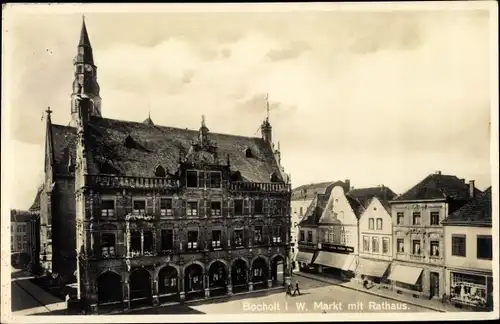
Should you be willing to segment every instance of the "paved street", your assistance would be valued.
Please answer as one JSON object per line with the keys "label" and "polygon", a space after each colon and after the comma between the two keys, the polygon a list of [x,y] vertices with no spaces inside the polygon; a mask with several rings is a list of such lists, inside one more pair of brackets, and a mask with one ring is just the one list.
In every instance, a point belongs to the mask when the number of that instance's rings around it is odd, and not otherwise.
{"label": "paved street", "polygon": [[294,276],[292,282],[299,281],[302,295],[293,297],[285,296],[284,291],[263,293],[256,293],[256,295],[236,296],[225,300],[197,302],[191,304],[168,306],[153,309],[133,311],[136,314],[164,314],[168,313],[187,314],[194,314],[198,313],[215,314],[268,313],[333,313],[340,312],[344,313],[361,312],[432,312],[431,310],[383,298],[303,277]]}
{"label": "paved street", "polygon": [[12,311],[14,315],[26,315],[46,313],[65,308],[65,302],[55,297],[29,281],[29,278],[25,278],[19,270],[13,269],[13,274],[11,284],[11,299]]}

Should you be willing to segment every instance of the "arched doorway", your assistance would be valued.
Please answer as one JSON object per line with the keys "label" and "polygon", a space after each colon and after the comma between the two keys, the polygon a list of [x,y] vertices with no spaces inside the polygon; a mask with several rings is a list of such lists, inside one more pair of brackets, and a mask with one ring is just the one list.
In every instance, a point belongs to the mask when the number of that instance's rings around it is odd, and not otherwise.
{"label": "arched doorway", "polygon": [[284,285],[284,281],[285,269],[286,269],[284,257],[280,255],[276,255],[271,261],[271,277],[273,285],[274,286],[282,286]]}
{"label": "arched doorway", "polygon": [[131,307],[134,307],[146,305],[150,305],[152,302],[151,277],[149,273],[145,268],[139,268],[132,271],[130,275],[130,295]]}
{"label": "arched doorway", "polygon": [[264,289],[268,288],[267,280],[268,278],[268,267],[266,261],[261,257],[259,257],[253,261],[252,266],[252,281],[254,289],[255,290],[260,289]]}
{"label": "arched doorway", "polygon": [[231,272],[231,280],[233,293],[243,292],[248,290],[248,285],[247,274],[248,268],[246,262],[241,259],[238,259],[233,262]]}
{"label": "arched doorway", "polygon": [[159,299],[160,303],[171,301],[177,301],[179,298],[178,276],[178,272],[176,268],[167,265],[160,270],[158,276],[158,287]]}
{"label": "arched doorway", "polygon": [[119,307],[123,300],[123,292],[121,280],[121,276],[115,272],[111,271],[106,271],[100,275],[97,279],[97,290],[99,310],[100,309]]}
{"label": "arched doorway", "polygon": [[210,265],[209,270],[209,282],[210,296],[219,296],[227,294],[227,274],[226,267],[224,263],[220,261],[216,261]]}
{"label": "arched doorway", "polygon": [[204,298],[204,284],[203,277],[204,273],[203,269],[201,265],[196,263],[193,263],[186,268],[185,271],[184,285],[185,285],[186,300],[191,300],[195,299]]}

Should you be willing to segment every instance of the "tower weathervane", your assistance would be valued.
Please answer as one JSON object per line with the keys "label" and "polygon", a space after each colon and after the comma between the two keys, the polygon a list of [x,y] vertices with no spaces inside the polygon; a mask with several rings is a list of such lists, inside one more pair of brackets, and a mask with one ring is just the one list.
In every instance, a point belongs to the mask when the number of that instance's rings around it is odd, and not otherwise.
{"label": "tower weathervane", "polygon": [[266,97],[265,98],[266,102],[267,116],[266,120],[269,120],[269,95],[270,94],[266,93]]}
{"label": "tower weathervane", "polygon": [[205,119],[205,115],[202,115],[202,127],[206,127]]}

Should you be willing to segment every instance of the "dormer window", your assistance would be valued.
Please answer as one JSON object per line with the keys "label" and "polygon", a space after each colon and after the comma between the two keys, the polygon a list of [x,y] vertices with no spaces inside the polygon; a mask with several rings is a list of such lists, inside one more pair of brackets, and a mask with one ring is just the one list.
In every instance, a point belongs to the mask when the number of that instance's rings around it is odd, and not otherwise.
{"label": "dormer window", "polygon": [[129,135],[125,138],[124,142],[125,146],[129,148],[135,148],[137,145],[136,141]]}
{"label": "dormer window", "polygon": [[156,165],[155,172],[155,176],[158,177],[164,177],[166,176],[166,172],[164,168],[160,165],[158,165],[157,167]]}
{"label": "dormer window", "polygon": [[249,148],[248,147],[245,151],[245,154],[247,158],[249,158],[253,157],[253,154],[251,149]]}
{"label": "dormer window", "polygon": [[276,173],[274,172],[273,172],[270,177],[270,181],[273,182],[278,182],[278,177]]}

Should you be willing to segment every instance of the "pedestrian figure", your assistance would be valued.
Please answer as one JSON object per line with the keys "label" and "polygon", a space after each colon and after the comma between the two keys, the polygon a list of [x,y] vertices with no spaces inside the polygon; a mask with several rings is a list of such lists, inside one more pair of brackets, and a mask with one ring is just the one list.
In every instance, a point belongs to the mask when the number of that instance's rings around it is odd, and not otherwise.
{"label": "pedestrian figure", "polygon": [[292,296],[292,287],[291,283],[287,285],[286,295],[288,295]]}
{"label": "pedestrian figure", "polygon": [[294,296],[297,291],[299,296],[300,295],[301,295],[299,287],[299,285],[298,280],[295,285],[295,289],[293,293]]}

